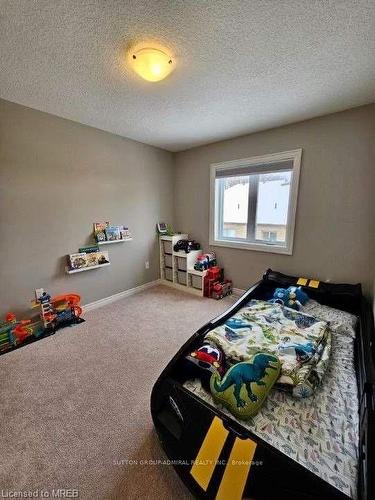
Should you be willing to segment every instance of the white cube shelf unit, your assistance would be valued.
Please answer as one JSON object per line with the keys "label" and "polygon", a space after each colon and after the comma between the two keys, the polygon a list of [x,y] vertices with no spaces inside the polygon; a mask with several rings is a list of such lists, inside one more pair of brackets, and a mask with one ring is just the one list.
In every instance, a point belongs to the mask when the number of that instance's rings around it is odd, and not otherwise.
{"label": "white cube shelf unit", "polygon": [[159,239],[160,245],[160,273],[162,282],[167,285],[201,296],[203,296],[204,289],[203,282],[206,271],[201,272],[193,269],[198,256],[202,254],[202,250],[193,250],[186,255],[185,251],[176,252],[172,249],[179,240],[188,239],[188,234],[176,234],[178,235],[168,236],[161,235]]}

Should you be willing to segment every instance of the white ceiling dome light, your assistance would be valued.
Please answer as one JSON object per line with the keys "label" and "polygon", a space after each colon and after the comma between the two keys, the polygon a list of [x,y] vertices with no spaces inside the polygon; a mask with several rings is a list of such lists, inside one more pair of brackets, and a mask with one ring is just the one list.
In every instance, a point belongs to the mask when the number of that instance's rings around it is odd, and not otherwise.
{"label": "white ceiling dome light", "polygon": [[132,53],[130,59],[133,70],[144,79],[151,82],[157,82],[162,80],[168,76],[173,71],[175,64],[171,57],[165,52],[156,48],[147,47]]}

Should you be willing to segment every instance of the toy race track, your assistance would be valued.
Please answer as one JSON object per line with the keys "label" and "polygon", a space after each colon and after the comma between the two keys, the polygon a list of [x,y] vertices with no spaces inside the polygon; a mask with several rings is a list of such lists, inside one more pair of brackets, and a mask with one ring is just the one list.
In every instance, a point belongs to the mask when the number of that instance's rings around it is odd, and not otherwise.
{"label": "toy race track", "polygon": [[35,299],[32,303],[32,308],[39,308],[39,316],[31,319],[23,320],[18,321],[13,313],[7,313],[5,321],[0,322],[0,355],[4,354],[56,333],[56,331],[62,328],[83,322],[84,320],[81,316],[83,311],[80,305],[81,298],[78,294],[74,293],[61,294],[52,298],[42,288],[35,291]]}

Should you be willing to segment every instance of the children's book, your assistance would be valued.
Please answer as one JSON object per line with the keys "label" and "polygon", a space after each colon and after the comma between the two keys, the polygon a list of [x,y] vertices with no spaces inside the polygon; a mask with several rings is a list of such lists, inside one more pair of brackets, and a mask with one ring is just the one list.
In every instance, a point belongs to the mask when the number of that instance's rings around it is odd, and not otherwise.
{"label": "children's book", "polygon": [[110,226],[105,229],[105,232],[107,241],[112,241],[121,239],[120,238],[120,227],[118,226]]}
{"label": "children's book", "polygon": [[105,232],[106,228],[108,228],[110,224],[108,220],[107,222],[97,222],[93,224],[94,228],[94,236],[97,242],[107,241],[106,240],[106,236]]}
{"label": "children's book", "polygon": [[98,265],[98,254],[101,252],[92,252],[87,254],[86,253],[87,266],[89,267]]}
{"label": "children's book", "polygon": [[131,234],[128,228],[124,226],[121,226],[120,231],[121,240],[122,239],[131,239]]}
{"label": "children's book", "polygon": [[69,265],[71,269],[77,269],[82,268],[87,266],[87,258],[86,253],[81,252],[81,253],[70,254],[69,257]]}
{"label": "children's book", "polygon": [[97,261],[98,265],[109,263],[109,255],[108,251],[101,251],[94,254],[96,255],[98,260]]}
{"label": "children's book", "polygon": [[97,245],[89,245],[91,246],[87,246],[79,248],[79,252],[89,254],[89,253],[98,252],[99,250],[99,246]]}

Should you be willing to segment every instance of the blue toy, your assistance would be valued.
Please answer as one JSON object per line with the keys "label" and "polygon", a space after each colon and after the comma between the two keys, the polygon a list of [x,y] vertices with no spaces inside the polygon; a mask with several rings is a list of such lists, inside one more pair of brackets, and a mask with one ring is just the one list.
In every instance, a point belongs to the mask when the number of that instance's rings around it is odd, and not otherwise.
{"label": "blue toy", "polygon": [[274,303],[278,303],[293,309],[298,310],[300,309],[301,305],[303,305],[307,302],[309,298],[307,294],[303,291],[301,287],[290,286],[287,289],[283,288],[277,288],[275,289],[273,297],[269,302]]}

